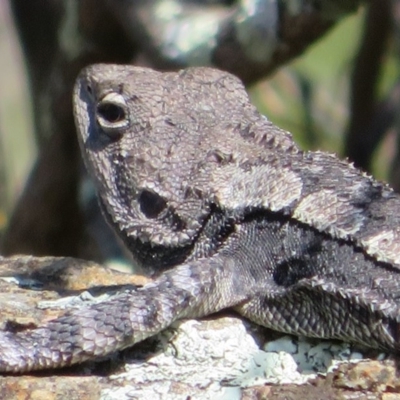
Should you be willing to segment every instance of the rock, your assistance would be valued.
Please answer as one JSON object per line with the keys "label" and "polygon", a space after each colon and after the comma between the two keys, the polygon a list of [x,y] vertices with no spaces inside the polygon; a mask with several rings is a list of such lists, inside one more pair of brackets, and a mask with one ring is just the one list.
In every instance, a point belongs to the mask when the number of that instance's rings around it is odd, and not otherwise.
{"label": "rock", "polygon": [[[350,345],[331,341],[312,340],[281,335],[250,323],[227,311],[205,319],[180,321],[158,335],[121,352],[111,354],[109,358],[68,368],[25,375],[0,377],[0,399],[24,398],[35,399],[101,399],[105,400],[142,399],[162,400],[211,399],[231,400],[270,399],[379,399],[392,400],[400,397],[400,381],[396,375],[395,359],[355,360],[363,355],[353,351]],[[84,307],[101,300],[125,285],[144,285],[149,278],[119,272],[91,262],[69,258],[16,256],[8,258],[0,258],[0,329],[29,329],[39,326],[63,313],[66,309]]]}

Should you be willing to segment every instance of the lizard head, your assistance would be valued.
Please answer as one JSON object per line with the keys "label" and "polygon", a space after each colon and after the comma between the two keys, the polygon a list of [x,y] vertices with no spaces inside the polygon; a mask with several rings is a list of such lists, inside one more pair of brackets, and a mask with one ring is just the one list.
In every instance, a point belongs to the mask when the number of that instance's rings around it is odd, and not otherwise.
{"label": "lizard head", "polygon": [[[189,69],[173,73],[161,73],[146,68],[112,65],[95,65],[85,69],[77,80],[74,97],[74,110],[79,140],[85,163],[96,186],[103,209],[108,220],[127,243],[134,255],[136,251],[143,255],[143,248],[135,250],[134,246],[146,245],[150,248],[158,248],[154,256],[164,254],[166,259],[174,259],[168,252],[176,251],[180,254],[190,251],[209,217],[212,207],[212,194],[210,190],[211,171],[215,163],[221,164],[230,160],[229,138],[223,135],[227,128],[221,124],[238,124],[234,117],[243,115],[243,107],[248,107],[248,98],[240,81],[229,74],[207,68]],[[226,107],[230,108],[228,120],[223,118],[222,112]],[[147,256],[144,261],[148,264],[152,262]]]}

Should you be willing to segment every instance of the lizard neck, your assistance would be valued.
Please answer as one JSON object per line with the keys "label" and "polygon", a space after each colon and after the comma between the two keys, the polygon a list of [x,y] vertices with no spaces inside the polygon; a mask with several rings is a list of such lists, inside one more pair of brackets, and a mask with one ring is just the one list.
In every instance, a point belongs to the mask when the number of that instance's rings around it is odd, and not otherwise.
{"label": "lizard neck", "polygon": [[118,235],[129,250],[133,257],[135,265],[141,267],[145,273],[151,276],[156,276],[169,269],[184,262],[193,252],[194,244],[187,246],[173,247],[169,246],[155,245],[149,242],[144,242],[132,236],[122,228],[115,222],[105,206],[101,198],[99,197],[100,208],[107,222]]}

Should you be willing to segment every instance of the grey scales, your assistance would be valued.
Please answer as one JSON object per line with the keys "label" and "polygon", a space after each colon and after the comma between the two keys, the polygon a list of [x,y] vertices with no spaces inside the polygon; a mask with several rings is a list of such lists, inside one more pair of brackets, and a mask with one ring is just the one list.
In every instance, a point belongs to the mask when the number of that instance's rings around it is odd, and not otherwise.
{"label": "grey scales", "polygon": [[97,358],[130,346],[160,332],[177,319],[202,317],[229,307],[253,322],[278,331],[311,337],[340,339],[395,353],[400,353],[400,197],[387,186],[328,153],[301,151],[293,141],[291,135],[275,126],[252,105],[240,80],[230,74],[210,68],[191,68],[177,72],[159,72],[143,67],[99,64],[84,68],[77,80],[74,92],[75,120],[84,161],[97,189],[101,207],[107,220],[130,250],[136,263],[156,279],[142,287],[125,290],[102,302],[72,311],[37,328],[16,332],[4,331],[0,333],[0,372],[17,372],[57,368]]}

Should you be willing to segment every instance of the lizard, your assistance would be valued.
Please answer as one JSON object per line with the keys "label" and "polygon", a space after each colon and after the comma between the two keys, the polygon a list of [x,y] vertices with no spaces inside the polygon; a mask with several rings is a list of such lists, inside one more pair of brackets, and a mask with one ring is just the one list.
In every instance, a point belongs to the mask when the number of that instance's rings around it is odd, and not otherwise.
{"label": "lizard", "polygon": [[289,133],[275,126],[252,105],[241,81],[231,74],[207,67],[194,67],[175,72],[160,72],[145,67],[99,64],[85,68],[77,79],[73,96],[75,119],[83,159],[96,187],[104,216],[132,253],[133,260],[155,279],[142,287],[122,291],[102,302],[68,312],[42,326],[17,332],[0,332],[0,372],[20,372],[61,367],[89,360],[126,348],[161,331],[178,319],[203,317],[228,307],[257,324],[283,332],[311,337],[338,339],[396,353],[400,352],[400,197],[387,185],[358,170],[350,163],[326,152],[300,150]]}

